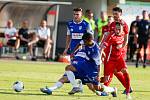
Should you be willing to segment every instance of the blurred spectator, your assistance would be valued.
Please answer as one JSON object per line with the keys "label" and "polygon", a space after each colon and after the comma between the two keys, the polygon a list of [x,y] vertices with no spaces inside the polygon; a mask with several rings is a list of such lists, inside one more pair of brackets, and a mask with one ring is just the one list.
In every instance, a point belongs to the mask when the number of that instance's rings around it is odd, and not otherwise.
{"label": "blurred spectator", "polygon": [[101,42],[102,36],[102,27],[106,25],[107,25],[108,21],[107,20],[107,13],[102,11],[100,17],[101,18],[98,18],[96,22],[98,35],[98,42]]}
{"label": "blurred spectator", "polygon": [[89,9],[87,9],[85,13],[84,20],[88,22],[91,26],[93,31],[94,31],[96,27],[95,22],[93,18],[93,12]]}
{"label": "blurred spectator", "polygon": [[[37,46],[40,47],[44,47],[44,51],[43,54],[45,59],[48,60],[49,60],[50,56],[51,47],[52,41],[50,37],[51,33],[50,34],[50,30],[47,26],[47,22],[44,20],[42,20],[40,24],[40,27],[37,28],[37,32],[33,37],[32,41],[31,41],[27,44],[31,47],[31,51],[33,47],[33,44],[37,43]],[[36,60],[36,57],[34,55],[30,55],[32,56],[32,60]]]}
{"label": "blurred spectator", "polygon": [[109,27],[112,22],[114,21],[113,16],[108,16],[108,17],[107,21],[108,19],[108,24],[102,27],[102,37],[101,44],[104,40],[105,42],[105,38],[106,39],[110,32],[108,31],[110,31],[110,27]]}
{"label": "blurred spectator", "polygon": [[[29,32],[28,25],[28,21],[24,20],[26,21],[23,21],[21,27],[18,32],[18,37],[16,43],[16,49],[20,49],[18,48],[21,46],[25,46],[23,47],[27,46],[27,45],[31,38],[29,35],[29,34],[28,30]],[[30,50],[30,46],[29,45],[30,54],[32,54],[32,50]],[[17,57],[16,55],[16,59],[19,59],[18,55]],[[18,51],[19,50],[17,50],[17,51]]]}
{"label": "blurred spectator", "polygon": [[127,54],[127,60],[129,60],[133,61],[133,57],[137,48],[137,40],[138,36],[137,33],[138,29],[138,25],[140,21],[140,16],[136,16],[136,20],[132,22],[130,26],[129,37],[128,48],[128,52],[126,53],[129,53],[129,58]]}
{"label": "blurred spectator", "polygon": [[141,20],[138,25],[138,43],[139,45],[137,53],[136,66],[137,68],[138,66],[140,56],[140,52],[143,46],[144,46],[144,55],[143,68],[147,67],[146,66],[146,62],[147,56],[146,50],[148,46],[148,42],[150,34],[150,30],[149,32],[150,28],[150,25],[148,13],[146,10],[143,10],[142,14],[143,18]]}
{"label": "blurred spectator", "polygon": [[[14,51],[17,52],[16,39],[18,35],[17,31],[15,27],[13,27],[13,21],[11,19],[7,21],[7,26],[4,32],[7,43],[7,45],[12,47],[16,50]],[[17,58],[16,52],[15,55]]]}

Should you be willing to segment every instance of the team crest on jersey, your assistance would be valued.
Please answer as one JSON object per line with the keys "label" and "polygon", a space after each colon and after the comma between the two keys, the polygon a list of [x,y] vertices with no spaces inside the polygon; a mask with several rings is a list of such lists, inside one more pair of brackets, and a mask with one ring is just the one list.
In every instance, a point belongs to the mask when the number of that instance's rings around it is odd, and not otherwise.
{"label": "team crest on jersey", "polygon": [[88,56],[90,53],[90,51],[88,51]]}
{"label": "team crest on jersey", "polygon": [[146,25],[146,29],[150,28],[149,27],[149,25]]}
{"label": "team crest on jersey", "polygon": [[79,26],[79,30],[83,29],[82,28],[82,26]]}

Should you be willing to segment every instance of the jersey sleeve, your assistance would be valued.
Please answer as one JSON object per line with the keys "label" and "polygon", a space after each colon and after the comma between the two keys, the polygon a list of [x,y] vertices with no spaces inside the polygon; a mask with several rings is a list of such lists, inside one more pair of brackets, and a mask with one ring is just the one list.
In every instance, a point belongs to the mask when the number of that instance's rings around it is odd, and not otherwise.
{"label": "jersey sleeve", "polygon": [[67,35],[70,35],[71,34],[69,28],[67,26]]}
{"label": "jersey sleeve", "polygon": [[128,34],[129,33],[129,29],[127,24],[124,22],[123,30],[125,34]]}
{"label": "jersey sleeve", "polygon": [[101,61],[100,60],[100,54],[99,50],[95,50],[90,56],[91,56],[91,60],[92,58],[96,64],[96,65],[100,65]]}
{"label": "jersey sleeve", "polygon": [[88,24],[87,27],[87,32],[92,34],[93,36],[94,34],[94,33],[90,24]]}

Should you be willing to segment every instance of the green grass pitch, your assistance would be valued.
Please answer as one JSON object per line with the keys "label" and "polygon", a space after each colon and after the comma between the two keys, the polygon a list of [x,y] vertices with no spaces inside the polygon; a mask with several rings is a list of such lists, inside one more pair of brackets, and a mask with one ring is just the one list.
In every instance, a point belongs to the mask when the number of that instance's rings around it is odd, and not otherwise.
{"label": "green grass pitch", "polygon": [[[52,86],[59,78],[63,74],[66,64],[53,62],[37,62],[25,61],[5,60],[0,60],[0,100],[125,100],[125,95],[121,94],[124,89],[123,87],[118,80],[114,77],[112,82],[110,86],[117,87],[118,89],[118,97],[114,98],[110,95],[106,97],[104,97],[98,96],[93,93],[85,86],[84,87],[84,92],[82,93],[76,94],[72,96],[68,95],[68,92],[72,89],[70,84],[68,83],[64,84],[64,86],[60,89],[56,90],[53,94],[54,95],[46,95],[40,92],[39,88],[46,86]],[[134,90],[134,91],[131,95],[133,99],[134,100],[150,100],[150,66],[145,69],[141,68],[143,67],[136,68],[130,65],[128,68],[130,73],[131,79],[131,84]],[[17,93],[12,90],[12,85],[15,81],[19,81],[17,80],[24,82],[25,90],[19,93]]]}

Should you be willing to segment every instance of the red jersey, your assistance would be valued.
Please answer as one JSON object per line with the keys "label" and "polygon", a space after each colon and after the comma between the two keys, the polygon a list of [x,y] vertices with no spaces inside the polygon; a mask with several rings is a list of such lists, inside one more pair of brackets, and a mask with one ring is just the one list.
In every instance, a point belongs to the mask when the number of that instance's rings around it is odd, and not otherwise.
{"label": "red jersey", "polygon": [[106,25],[102,27],[102,31],[103,37],[102,38],[100,47],[102,47],[106,45],[104,44],[105,42],[109,37],[110,30],[109,25]]}
{"label": "red jersey", "polygon": [[112,22],[109,27],[110,28],[110,32],[109,36],[106,41],[107,47],[107,49],[109,49],[107,53],[108,53],[107,61],[110,60],[117,60],[115,59],[122,57],[120,56],[124,56],[125,50],[124,48],[117,49],[117,46],[121,44],[123,44],[124,40],[124,37],[127,33],[128,35],[128,25],[122,20],[120,20],[120,24],[121,23],[123,27],[123,31],[121,35],[116,35],[115,32],[116,26],[116,22]]}
{"label": "red jersey", "polygon": [[[104,45],[105,47],[104,51],[106,55],[106,57],[104,58],[107,58],[108,57],[109,47],[108,48],[105,42],[109,40],[107,39],[109,39],[111,35],[110,34],[110,29],[109,25],[106,25],[102,27],[102,31],[103,37],[101,42],[102,46],[101,45],[102,49]],[[107,48],[106,49],[106,47],[107,47]],[[106,60],[107,59],[105,59],[105,60]]]}

